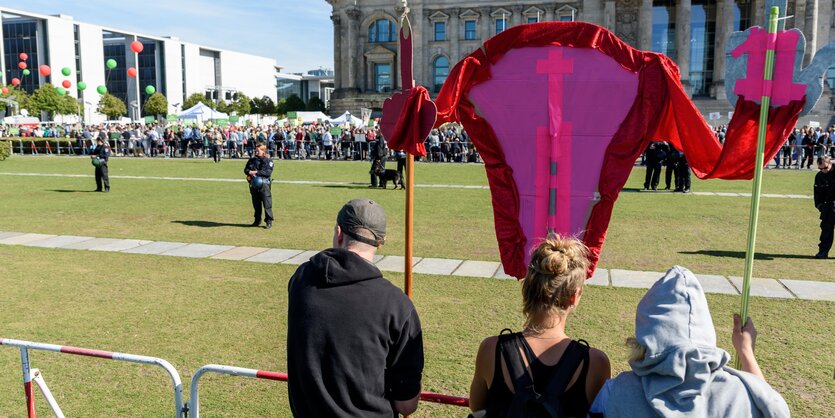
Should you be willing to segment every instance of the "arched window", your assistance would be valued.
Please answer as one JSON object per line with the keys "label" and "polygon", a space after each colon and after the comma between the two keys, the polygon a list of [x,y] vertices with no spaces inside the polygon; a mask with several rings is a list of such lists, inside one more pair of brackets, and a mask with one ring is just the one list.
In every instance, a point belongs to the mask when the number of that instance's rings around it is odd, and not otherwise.
{"label": "arched window", "polygon": [[434,61],[433,65],[433,69],[434,91],[439,92],[443,84],[449,73],[449,61],[447,57],[443,56],[438,56]]}
{"label": "arched window", "polygon": [[368,41],[372,43],[383,42],[392,42],[396,41],[396,31],[394,23],[387,19],[378,19],[371,24],[368,31],[369,35]]}

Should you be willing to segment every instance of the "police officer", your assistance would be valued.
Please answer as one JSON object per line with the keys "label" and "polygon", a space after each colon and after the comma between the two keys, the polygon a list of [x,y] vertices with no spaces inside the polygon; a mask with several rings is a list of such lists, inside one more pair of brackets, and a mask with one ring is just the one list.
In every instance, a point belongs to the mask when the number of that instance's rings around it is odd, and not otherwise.
{"label": "police officer", "polygon": [[819,251],[814,258],[826,259],[833,243],[833,232],[835,229],[835,170],[832,169],[832,162],[830,156],[824,156],[817,159],[818,167],[820,171],[816,174],[814,186],[814,200],[815,206],[820,212],[820,226],[821,230],[819,247]]}
{"label": "police officer", "polygon": [[[109,143],[100,136],[96,138],[97,145],[91,154],[91,159],[99,161],[94,161],[95,169],[95,178],[97,187],[96,192],[109,192],[110,188],[108,172],[108,161],[111,151]],[[104,190],[102,187],[104,184]]]}
{"label": "police officer", "polygon": [[274,162],[267,155],[267,148],[265,144],[261,143],[256,147],[255,156],[249,159],[244,170],[250,183],[250,190],[254,212],[254,221],[252,226],[260,226],[261,221],[262,205],[264,211],[266,224],[265,228],[268,229],[272,228],[273,219],[270,177],[273,171]]}
{"label": "police officer", "polygon": [[[369,152],[371,159],[370,179],[371,183],[369,187],[373,188],[378,186],[378,175],[376,174],[378,169],[385,171],[385,165],[386,157],[388,153],[385,140],[382,136],[383,135],[377,134],[375,140],[369,143]],[[380,179],[380,187],[383,187],[382,179]]]}

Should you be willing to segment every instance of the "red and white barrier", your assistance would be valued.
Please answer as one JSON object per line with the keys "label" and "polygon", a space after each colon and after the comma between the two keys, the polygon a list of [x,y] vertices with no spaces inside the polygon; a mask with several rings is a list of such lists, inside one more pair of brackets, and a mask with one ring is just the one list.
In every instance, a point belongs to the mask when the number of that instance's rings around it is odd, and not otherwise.
{"label": "red and white barrier", "polygon": [[184,416],[182,393],[182,384],[179,374],[170,363],[165,360],[158,358],[122,353],[66,346],[0,338],[0,345],[18,347],[21,351],[21,363],[23,371],[24,387],[26,396],[28,416],[32,418],[36,418],[35,406],[32,385],[32,371],[29,360],[28,350],[38,350],[121,361],[162,367],[171,377],[174,389],[175,417],[180,418]]}

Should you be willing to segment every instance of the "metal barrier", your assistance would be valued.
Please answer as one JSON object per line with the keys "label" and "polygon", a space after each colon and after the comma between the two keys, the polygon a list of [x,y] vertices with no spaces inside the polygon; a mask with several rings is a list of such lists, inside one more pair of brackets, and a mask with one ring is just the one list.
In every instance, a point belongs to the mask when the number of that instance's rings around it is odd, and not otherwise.
{"label": "metal barrier", "polygon": [[[202,366],[194,375],[191,381],[189,393],[190,399],[188,403],[188,407],[192,418],[199,418],[199,380],[204,373],[209,372],[222,374],[255,378],[287,382],[288,376],[286,373],[274,372],[230,366],[213,364]],[[465,407],[469,407],[469,399],[430,392],[420,392],[420,399],[423,401],[451,405]]]}
{"label": "metal barrier", "polygon": [[184,416],[182,393],[182,384],[179,374],[169,362],[159,358],[75,347],[0,338],[0,345],[19,347],[21,354],[21,361],[28,414],[29,418],[35,418],[36,414],[32,381],[38,385],[56,416],[63,417],[61,411],[43,380],[41,373],[36,369],[31,369],[28,350],[38,350],[121,361],[142,364],[155,365],[163,368],[171,377],[174,388],[175,418],[180,418]]}

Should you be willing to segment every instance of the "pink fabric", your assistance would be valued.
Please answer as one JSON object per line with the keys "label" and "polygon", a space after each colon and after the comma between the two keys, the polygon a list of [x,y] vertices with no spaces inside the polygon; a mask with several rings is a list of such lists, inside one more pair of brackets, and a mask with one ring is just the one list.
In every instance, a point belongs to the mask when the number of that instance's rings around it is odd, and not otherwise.
{"label": "pink fabric", "polygon": [[[614,60],[595,49],[546,46],[545,47],[512,49],[491,67],[491,79],[473,87],[469,94],[478,114],[490,121],[503,147],[503,152],[509,165],[514,168],[513,177],[518,189],[520,204],[520,224],[526,238],[525,252],[527,264],[531,248],[547,235],[549,216],[550,163],[553,155],[557,161],[556,189],[557,195],[556,233],[575,235],[582,238],[592,209],[597,200],[598,187],[605,151],[636,98],[638,85],[638,76],[622,67]],[[558,149],[551,148],[555,139]]]}
{"label": "pink fabric", "polygon": [[[734,91],[738,95],[759,102],[765,91],[770,93],[772,106],[780,106],[787,105],[790,101],[802,100],[806,93],[806,85],[793,82],[794,65],[800,35],[796,30],[786,31],[780,31],[775,35],[770,35],[762,28],[754,27],[746,40],[731,52],[733,57],[738,58],[747,52],[748,58],[746,78],[737,80]],[[765,55],[770,43],[775,49],[775,67],[771,82],[764,82]],[[776,46],[774,43],[776,35]]]}

